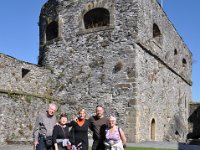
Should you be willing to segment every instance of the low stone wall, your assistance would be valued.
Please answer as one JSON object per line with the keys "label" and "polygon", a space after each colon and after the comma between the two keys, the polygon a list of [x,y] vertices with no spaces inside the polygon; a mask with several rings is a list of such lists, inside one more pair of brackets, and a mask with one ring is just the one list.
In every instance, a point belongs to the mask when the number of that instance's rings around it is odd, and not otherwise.
{"label": "low stone wall", "polygon": [[20,142],[21,141],[29,142],[32,141],[32,132],[34,125],[36,117],[37,116],[39,112],[46,110],[49,102],[51,102],[49,100],[29,95],[9,94],[4,93],[0,93],[0,120],[1,124],[0,129],[0,143],[12,143],[16,141]]}

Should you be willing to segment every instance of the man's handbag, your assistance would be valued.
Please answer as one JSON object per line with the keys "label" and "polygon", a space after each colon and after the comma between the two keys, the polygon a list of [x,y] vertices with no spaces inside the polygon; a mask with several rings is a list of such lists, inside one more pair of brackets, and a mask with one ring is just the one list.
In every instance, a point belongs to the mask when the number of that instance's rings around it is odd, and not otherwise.
{"label": "man's handbag", "polygon": [[53,144],[52,136],[47,136],[45,140],[45,143],[47,147],[51,147]]}

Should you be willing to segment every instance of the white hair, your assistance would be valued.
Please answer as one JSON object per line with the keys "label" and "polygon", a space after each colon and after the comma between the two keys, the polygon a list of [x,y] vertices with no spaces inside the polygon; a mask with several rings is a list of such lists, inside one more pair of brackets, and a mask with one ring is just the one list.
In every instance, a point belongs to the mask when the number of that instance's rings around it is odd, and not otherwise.
{"label": "white hair", "polygon": [[49,106],[49,108],[55,108],[57,111],[57,105],[53,103],[50,103]]}
{"label": "white hair", "polygon": [[111,116],[110,115],[109,120],[112,120],[116,122],[117,119],[115,118],[117,117]]}

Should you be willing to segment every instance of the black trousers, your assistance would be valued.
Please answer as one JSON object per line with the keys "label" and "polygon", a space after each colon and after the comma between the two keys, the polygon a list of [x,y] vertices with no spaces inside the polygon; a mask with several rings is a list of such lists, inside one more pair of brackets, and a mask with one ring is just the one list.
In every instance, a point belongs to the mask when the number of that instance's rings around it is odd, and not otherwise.
{"label": "black trousers", "polygon": [[105,144],[104,146],[103,140],[95,140],[93,141],[92,150],[104,150],[105,148]]}

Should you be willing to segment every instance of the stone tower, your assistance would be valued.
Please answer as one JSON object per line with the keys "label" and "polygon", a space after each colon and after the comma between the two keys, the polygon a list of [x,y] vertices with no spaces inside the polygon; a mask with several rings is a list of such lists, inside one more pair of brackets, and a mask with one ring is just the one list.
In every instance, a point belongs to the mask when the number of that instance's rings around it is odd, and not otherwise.
{"label": "stone tower", "polygon": [[40,48],[39,65],[51,70],[54,77],[54,82],[52,82],[52,96],[60,99],[63,109],[69,109],[74,110],[81,106],[86,107],[91,115],[96,105],[101,104],[105,106],[107,115],[114,114],[118,119],[118,123],[125,131],[128,141],[140,142],[141,141],[162,141],[166,140],[170,141],[182,141],[185,139],[187,132],[188,105],[191,100],[191,71],[192,55],[182,40],[156,0],[62,0],[48,0],[41,10],[39,25],[40,29]]}

